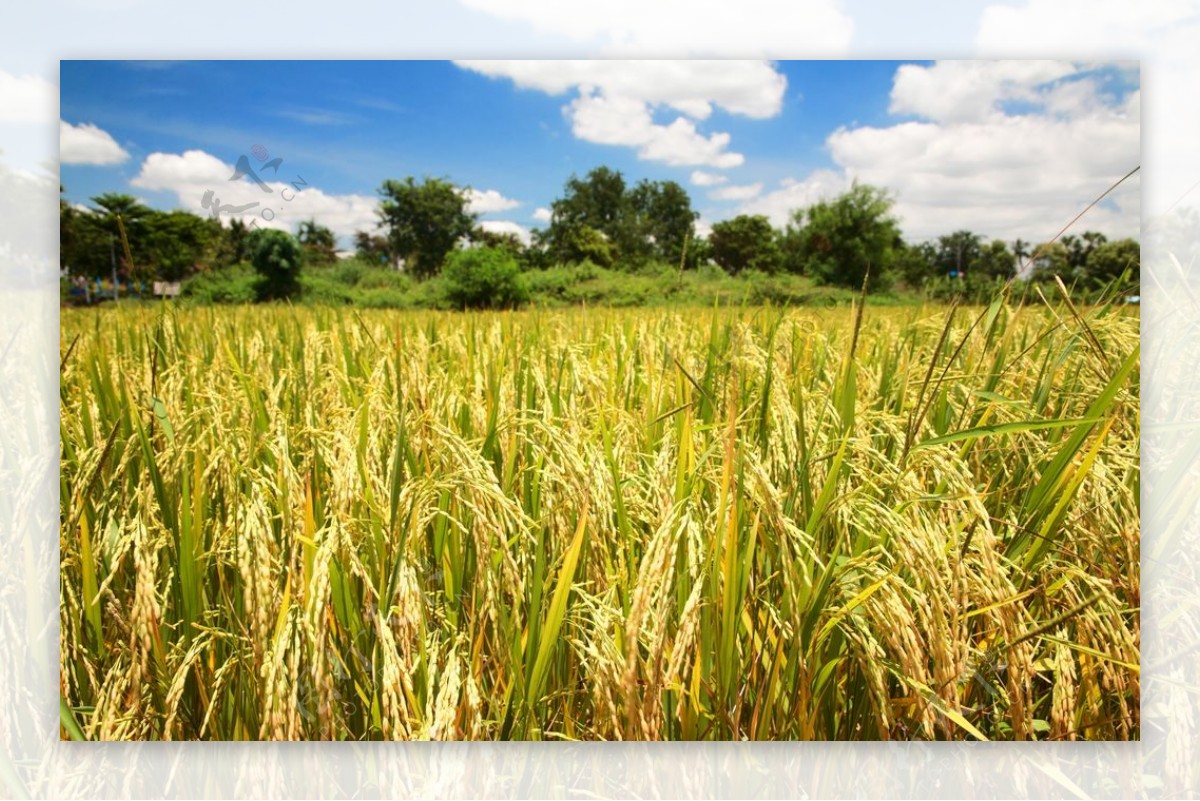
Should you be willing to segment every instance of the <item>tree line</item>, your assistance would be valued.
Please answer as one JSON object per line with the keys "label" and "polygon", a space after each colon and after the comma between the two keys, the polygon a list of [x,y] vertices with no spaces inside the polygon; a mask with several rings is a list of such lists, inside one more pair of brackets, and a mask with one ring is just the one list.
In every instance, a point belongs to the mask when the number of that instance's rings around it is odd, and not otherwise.
{"label": "tree line", "polygon": [[[1114,288],[1135,292],[1140,275],[1139,243],[1131,239],[1110,240],[1096,231],[1064,236],[1053,243],[1007,242],[962,229],[924,242],[906,243],[893,211],[894,201],[884,189],[857,182],[839,196],[793,211],[786,225],[777,229],[764,215],[741,215],[713,224],[707,236],[697,235],[698,216],[685,189],[676,182],[643,180],[631,186],[620,172],[603,166],[566,180],[562,195],[551,203],[549,224],[533,231],[528,244],[512,234],[486,230],[471,210],[465,188],[441,178],[387,180],[379,187],[378,230],[355,233],[355,257],[366,265],[400,270],[419,280],[437,276],[450,281],[465,305],[505,305],[520,301],[519,273],[560,265],[587,264],[618,271],[637,271],[655,263],[687,271],[710,263],[733,275],[749,273],[805,275],[818,284],[876,291],[902,288],[934,297],[985,296],[1027,266],[1023,278],[1033,282],[1061,280],[1086,297]],[[61,267],[67,274],[98,278],[115,272],[129,282],[172,281],[237,264],[252,264],[261,277],[260,298],[286,297],[295,290],[301,269],[331,265],[338,259],[336,236],[313,219],[300,224],[296,234],[252,227],[233,217],[228,225],[184,211],[155,211],[128,195],[109,193],[92,198],[93,206],[84,210],[60,200]]]}

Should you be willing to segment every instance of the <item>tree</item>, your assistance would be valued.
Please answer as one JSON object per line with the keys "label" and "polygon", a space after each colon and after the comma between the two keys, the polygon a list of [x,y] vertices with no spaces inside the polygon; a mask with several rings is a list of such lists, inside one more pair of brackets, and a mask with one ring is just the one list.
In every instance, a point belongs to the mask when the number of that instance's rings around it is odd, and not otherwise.
{"label": "tree", "polygon": [[272,229],[256,229],[250,235],[249,242],[252,265],[260,277],[258,295],[260,300],[283,299],[295,295],[300,286],[298,280],[301,268],[302,252],[297,240],[286,232]]}
{"label": "tree", "polygon": [[392,255],[387,237],[373,234],[360,230],[355,233],[356,256],[366,262],[379,266],[388,266],[392,264]]}
{"label": "tree", "polygon": [[1068,259],[1069,255],[1067,247],[1061,242],[1043,243],[1033,249],[1032,264],[1030,280],[1041,282],[1053,282],[1056,275],[1069,279]]}
{"label": "tree", "polygon": [[803,232],[803,210],[798,210],[792,213],[784,228],[778,232],[777,238],[781,256],[781,268],[786,272],[802,276],[806,271],[807,257]]}
{"label": "tree", "polygon": [[732,219],[714,223],[708,240],[711,256],[723,269],[734,275],[747,269],[771,273],[776,272],[781,266],[782,258],[775,231],[765,215],[740,215]]}
{"label": "tree", "polygon": [[801,248],[808,273],[822,283],[856,288],[861,286],[869,268],[870,272],[869,290],[880,289],[887,285],[902,240],[898,223],[891,214],[892,201],[883,190],[855,182],[851,189],[833,200],[818,202],[795,219],[804,223],[801,232]]}
{"label": "tree", "polygon": [[939,275],[953,277],[964,276],[973,273],[982,256],[983,250],[983,240],[980,235],[966,230],[960,230],[939,237],[935,258],[935,265]]}
{"label": "tree", "polygon": [[1127,238],[1098,244],[1088,255],[1082,282],[1087,289],[1094,290],[1101,289],[1110,283],[1119,279],[1128,271],[1128,279],[1135,287],[1140,284],[1140,247],[1138,241]]}
{"label": "tree", "polygon": [[583,180],[573,176],[566,182],[564,197],[552,203],[552,228],[555,224],[569,228],[586,225],[602,233],[611,241],[619,241],[628,222],[627,213],[629,199],[626,194],[626,185],[622,174],[605,166],[592,169]]}
{"label": "tree", "polygon": [[216,259],[221,266],[227,266],[248,261],[250,253],[249,248],[249,227],[238,218],[231,218],[228,228],[223,228]]}
{"label": "tree", "polygon": [[[106,193],[92,198],[92,202],[98,206],[97,221],[110,238],[110,253],[115,251],[117,266],[129,278],[142,278],[147,271],[144,264],[138,264],[143,248],[144,223],[151,210],[136,198],[130,195],[118,193]],[[121,236],[122,228],[134,259],[134,264],[126,256]]]}
{"label": "tree", "polygon": [[475,227],[476,217],[467,211],[467,201],[458,187],[444,180],[428,178],[418,185],[411,176],[404,181],[386,180],[380,189],[381,201],[379,212],[382,227],[386,228],[390,250],[404,260],[405,270],[420,278],[431,277],[440,271],[447,255],[454,250],[460,240],[467,238]]}
{"label": "tree", "polygon": [[472,232],[470,238],[472,242],[483,247],[495,248],[506,250],[518,258],[522,255],[524,248],[523,244],[516,234],[508,231],[498,231],[488,230],[478,225]]}
{"label": "tree", "polygon": [[115,234],[111,239],[99,212],[74,207],[60,196],[60,266],[72,275],[93,278],[110,274],[117,247]]}
{"label": "tree", "polygon": [[978,259],[969,269],[968,274],[974,274],[989,279],[999,279],[1008,280],[1016,276],[1017,272],[1016,256],[1008,249],[1006,242],[997,239],[981,249]]}
{"label": "tree", "polygon": [[920,289],[931,279],[936,278],[940,275],[937,263],[937,248],[932,242],[924,242],[913,245],[905,244],[896,249],[894,256],[894,271],[904,284],[913,289]]}
{"label": "tree", "polygon": [[556,259],[563,262],[575,264],[586,262],[605,268],[612,267],[616,260],[616,250],[604,234],[588,225],[576,225],[546,232],[549,239],[546,244],[546,249]]}
{"label": "tree", "polygon": [[700,215],[692,209],[690,196],[682,186],[673,181],[654,182],[643,180],[629,193],[629,205],[637,220],[636,226],[637,234],[636,250],[645,250],[650,256],[672,265],[678,265],[684,256],[684,249],[695,234],[695,222]]}
{"label": "tree", "polygon": [[[551,223],[539,240],[552,260],[569,263],[589,260],[602,266],[609,266],[619,261],[633,263],[649,257],[652,251],[643,232],[632,193],[628,192],[621,172],[602,166],[594,169],[583,179],[573,176],[565,183],[564,196],[551,203]],[[653,191],[643,188],[639,201],[649,205]]]}
{"label": "tree", "polygon": [[189,276],[214,257],[217,244],[221,237],[220,225],[216,220],[206,219],[184,211],[163,212],[153,211],[142,218],[141,225],[144,257],[156,278],[166,281],[178,281]]}
{"label": "tree", "polygon": [[1030,255],[1029,243],[1018,237],[1013,243],[1013,254],[1019,265],[1023,264],[1025,259]]}
{"label": "tree", "polygon": [[314,219],[300,223],[298,234],[299,241],[303,249],[306,260],[312,264],[331,264],[337,260],[336,238],[331,229],[317,224]]}
{"label": "tree", "polygon": [[527,300],[528,292],[520,266],[515,257],[508,249],[500,248],[479,247],[453,252],[447,260],[443,276],[445,282],[447,299],[457,308],[512,308]]}

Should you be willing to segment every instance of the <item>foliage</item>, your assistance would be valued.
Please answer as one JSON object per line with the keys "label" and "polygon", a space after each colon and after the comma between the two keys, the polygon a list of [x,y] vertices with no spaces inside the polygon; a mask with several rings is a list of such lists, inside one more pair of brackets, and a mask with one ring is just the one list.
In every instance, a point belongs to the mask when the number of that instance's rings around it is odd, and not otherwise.
{"label": "foliage", "polygon": [[1030,279],[1039,282],[1053,282],[1056,275],[1062,277],[1069,277],[1069,251],[1061,242],[1042,243],[1032,249]]}
{"label": "foliage", "polygon": [[619,264],[630,269],[654,260],[678,264],[683,256],[685,244],[694,237],[694,223],[698,214],[692,210],[690,197],[684,188],[674,181],[641,181],[630,189],[620,172],[602,166],[594,169],[583,179],[573,176],[565,183],[564,196],[553,202],[551,223],[538,237],[539,246],[545,249],[552,261],[571,263],[587,260],[606,266]]}
{"label": "foliage", "polygon": [[472,243],[489,248],[505,250],[519,260],[523,256],[524,246],[520,239],[513,232],[488,230],[481,226],[477,226],[472,232],[470,238]]}
{"label": "foliage", "polygon": [[929,281],[940,278],[937,262],[937,247],[929,241],[915,244],[904,244],[894,252],[893,270],[897,278],[906,286],[917,291]]}
{"label": "foliage", "polygon": [[708,239],[709,251],[712,259],[729,273],[737,274],[745,270],[773,273],[779,269],[783,259],[775,233],[767,217],[760,215],[740,215],[732,219],[714,223]]}
{"label": "foliage", "polygon": [[556,261],[560,263],[574,264],[588,262],[604,267],[612,267],[616,261],[616,249],[603,233],[587,225],[580,225],[560,228],[547,235],[552,238],[547,245],[547,250],[553,253]]}
{"label": "foliage", "polygon": [[818,202],[806,210],[797,212],[794,219],[797,224],[802,223],[800,237],[807,273],[820,282],[850,288],[861,287],[869,268],[870,274],[868,289],[874,291],[887,286],[902,242],[898,223],[891,213],[893,202],[883,190],[856,182],[851,189],[833,200]]}
{"label": "foliage", "polygon": [[446,296],[455,308],[514,308],[528,299],[528,290],[523,279],[519,263],[509,249],[477,247],[454,252],[448,260],[443,274]]}
{"label": "foliage", "polygon": [[983,248],[978,260],[972,267],[973,272],[980,274],[989,279],[997,279],[1008,280],[1017,276],[1017,263],[1015,255],[1009,250],[1006,242],[996,239]]}
{"label": "foliage", "polygon": [[476,218],[467,211],[467,201],[460,189],[448,181],[428,177],[419,185],[409,176],[403,181],[389,179],[380,187],[381,200],[379,210],[381,226],[386,230],[390,252],[403,259],[405,271],[418,278],[425,278],[438,274],[448,254],[475,229]]}
{"label": "foliage", "polygon": [[300,246],[294,237],[286,232],[272,229],[256,229],[250,234],[249,243],[251,264],[260,277],[258,292],[260,300],[285,299],[293,296],[298,292],[302,257]]}
{"label": "foliage", "polygon": [[392,266],[393,259],[387,237],[374,234],[364,231],[356,231],[355,236],[356,257],[365,262],[378,267]]}
{"label": "foliage", "polygon": [[182,283],[180,298],[185,302],[201,305],[218,304],[246,304],[253,303],[259,299],[261,278],[247,262],[197,274]]}
{"label": "foliage", "polygon": [[684,188],[674,181],[656,181],[642,180],[629,194],[629,203],[636,218],[640,249],[644,248],[649,258],[677,266],[685,258],[684,249],[689,249],[686,267],[695,267],[697,263],[692,248],[692,240],[695,236],[695,222],[699,214],[692,209],[689,195]]}
{"label": "foliage", "polygon": [[1082,278],[1085,289],[1100,290],[1110,283],[1125,278],[1126,284],[1131,285],[1135,293],[1140,283],[1140,246],[1136,240],[1127,238],[1119,240],[1105,242],[1097,245],[1088,255]]}
{"label": "foliage", "polygon": [[301,223],[298,233],[298,239],[302,247],[304,259],[307,264],[317,265],[330,264],[337,260],[336,238],[332,230],[327,227],[317,224],[315,220],[309,220]]}

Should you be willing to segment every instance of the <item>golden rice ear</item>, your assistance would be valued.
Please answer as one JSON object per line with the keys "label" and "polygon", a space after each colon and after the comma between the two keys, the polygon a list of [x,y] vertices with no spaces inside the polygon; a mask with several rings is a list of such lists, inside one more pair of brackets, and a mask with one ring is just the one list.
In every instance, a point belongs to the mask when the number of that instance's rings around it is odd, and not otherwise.
{"label": "golden rice ear", "polygon": [[987,308],[722,309],[576,310],[473,314],[358,311],[316,306],[63,310],[62,398],[60,658],[63,736],[98,739],[1134,739],[1139,733],[1138,315],[1128,306],[1011,305],[1005,296]]}

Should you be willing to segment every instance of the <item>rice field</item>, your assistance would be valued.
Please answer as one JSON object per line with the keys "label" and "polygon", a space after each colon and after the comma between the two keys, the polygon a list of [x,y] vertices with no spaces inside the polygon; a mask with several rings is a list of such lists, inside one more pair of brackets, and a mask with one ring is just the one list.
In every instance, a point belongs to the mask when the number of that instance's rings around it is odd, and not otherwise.
{"label": "rice field", "polygon": [[478,314],[376,312],[304,307],[183,308],[133,305],[61,312],[61,736],[76,739],[648,739],[652,740],[1131,739],[1139,738],[1139,336],[1136,310],[996,303],[986,308],[933,307],[879,310],[583,310]]}

